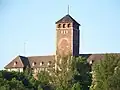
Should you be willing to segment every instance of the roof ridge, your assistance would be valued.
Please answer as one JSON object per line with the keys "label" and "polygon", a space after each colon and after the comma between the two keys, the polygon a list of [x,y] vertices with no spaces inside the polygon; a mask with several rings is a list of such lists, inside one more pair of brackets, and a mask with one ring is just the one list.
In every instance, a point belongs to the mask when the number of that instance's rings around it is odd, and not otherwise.
{"label": "roof ridge", "polygon": [[40,57],[51,56],[56,56],[54,55],[44,55],[40,56],[27,56],[28,58],[31,57]]}
{"label": "roof ridge", "polygon": [[120,54],[120,52],[115,53],[117,52],[106,52],[104,53],[82,53],[79,55],[88,54],[92,54],[90,55],[95,54],[93,55],[98,54]]}
{"label": "roof ridge", "polygon": [[[56,23],[56,24],[60,22],[65,22],[69,21],[70,23],[70,21],[73,22],[78,23],[76,24],[80,25],[73,17],[68,14],[66,15],[54,23]],[[64,21],[64,20],[65,20],[66,21]]]}

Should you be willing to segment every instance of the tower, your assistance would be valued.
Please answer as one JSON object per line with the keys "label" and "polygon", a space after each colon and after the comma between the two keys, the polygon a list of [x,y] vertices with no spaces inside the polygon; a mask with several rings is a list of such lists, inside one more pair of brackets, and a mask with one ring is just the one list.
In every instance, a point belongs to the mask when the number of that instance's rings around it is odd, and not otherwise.
{"label": "tower", "polygon": [[67,15],[62,18],[56,22],[56,40],[57,38],[56,43],[56,55],[66,55],[71,54],[73,56],[78,56],[79,54],[79,32],[80,34],[79,29],[80,24],[73,19],[68,13]]}

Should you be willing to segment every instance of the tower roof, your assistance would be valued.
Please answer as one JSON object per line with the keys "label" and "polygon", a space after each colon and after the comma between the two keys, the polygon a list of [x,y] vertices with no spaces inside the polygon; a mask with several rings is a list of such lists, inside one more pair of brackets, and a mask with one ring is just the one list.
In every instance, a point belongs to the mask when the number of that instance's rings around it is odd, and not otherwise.
{"label": "tower roof", "polygon": [[68,13],[67,15],[62,18],[56,22],[56,24],[59,23],[64,23],[69,22],[67,23],[71,22],[75,23],[79,25],[80,25],[77,21],[72,18]]}

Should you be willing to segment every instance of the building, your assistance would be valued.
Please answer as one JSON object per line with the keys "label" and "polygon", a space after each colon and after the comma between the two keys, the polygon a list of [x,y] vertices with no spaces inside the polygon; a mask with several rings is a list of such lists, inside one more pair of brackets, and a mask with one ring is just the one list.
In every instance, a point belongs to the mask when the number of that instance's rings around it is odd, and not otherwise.
{"label": "building", "polygon": [[80,33],[79,26],[82,26],[68,14],[62,18],[55,23],[56,25],[56,35],[57,33],[56,38],[56,55],[48,55],[49,56],[36,56],[28,57],[22,56],[18,56],[14,59],[7,65],[5,67],[6,70],[11,71],[16,71],[23,72],[26,67],[27,69],[27,67],[32,69],[34,73],[40,72],[42,70],[47,70],[55,68],[55,58],[57,54],[58,55],[62,55],[60,56],[70,54],[73,56],[79,56],[86,57],[89,62],[91,63],[95,60],[99,60],[103,58],[104,54],[79,54],[79,43]]}

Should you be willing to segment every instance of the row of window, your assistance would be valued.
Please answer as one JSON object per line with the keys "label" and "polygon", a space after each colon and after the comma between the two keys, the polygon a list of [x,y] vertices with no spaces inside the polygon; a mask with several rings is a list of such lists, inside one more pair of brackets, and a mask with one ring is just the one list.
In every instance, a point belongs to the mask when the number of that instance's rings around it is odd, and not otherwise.
{"label": "row of window", "polygon": [[66,30],[61,30],[60,33],[63,34],[67,34],[69,32]]}
{"label": "row of window", "polygon": [[[34,66],[38,63],[34,62],[33,61],[32,66]],[[44,62],[42,62],[41,61],[40,66],[44,65]],[[47,65],[50,65],[52,62],[50,60]]]}
{"label": "row of window", "polygon": [[[33,61],[32,66],[34,66],[38,63],[34,62]],[[40,64],[40,66],[44,65],[44,64],[43,60]],[[17,61],[15,61],[14,64],[14,66],[17,65]],[[48,64],[49,65],[53,62],[49,61]]]}
{"label": "row of window", "polygon": [[71,24],[58,24],[57,28],[66,28],[67,26],[67,28],[71,27]]}

